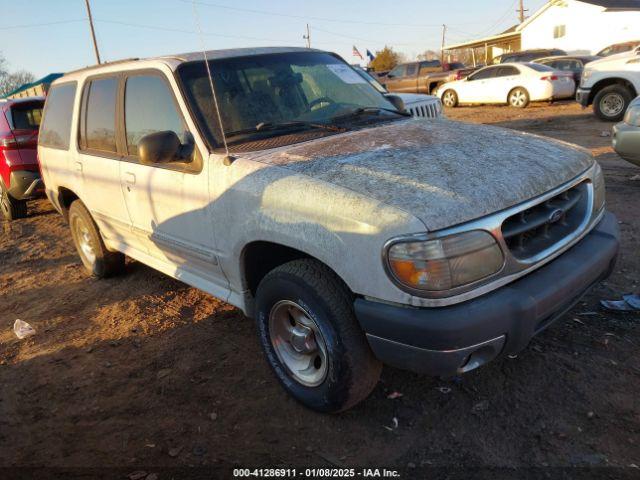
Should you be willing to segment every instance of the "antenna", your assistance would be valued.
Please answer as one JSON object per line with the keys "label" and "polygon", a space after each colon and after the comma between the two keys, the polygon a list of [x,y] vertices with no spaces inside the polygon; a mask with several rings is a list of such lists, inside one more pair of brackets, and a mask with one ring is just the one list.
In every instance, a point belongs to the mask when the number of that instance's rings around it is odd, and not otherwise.
{"label": "antenna", "polygon": [[194,18],[201,44],[204,61],[208,76],[209,83],[216,112],[222,135],[222,137],[226,155],[223,161],[223,163],[227,166],[231,165],[235,159],[235,158],[230,155],[226,138],[226,135],[222,120],[216,93],[215,90],[211,71],[206,52],[206,48],[202,31],[198,16],[196,4],[196,0],[192,0]]}

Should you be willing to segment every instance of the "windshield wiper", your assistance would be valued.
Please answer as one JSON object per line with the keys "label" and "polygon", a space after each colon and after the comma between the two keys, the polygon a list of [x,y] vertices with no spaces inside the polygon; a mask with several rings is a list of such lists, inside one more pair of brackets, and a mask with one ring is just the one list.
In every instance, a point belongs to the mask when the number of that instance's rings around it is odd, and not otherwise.
{"label": "windshield wiper", "polygon": [[409,112],[404,112],[394,109],[382,107],[360,107],[344,114],[337,115],[331,118],[333,120],[356,117],[364,115],[375,114],[382,112],[387,112],[407,117],[413,116]]}
{"label": "windshield wiper", "polygon": [[344,131],[345,129],[336,125],[303,121],[288,121],[279,123],[267,122],[262,122],[251,128],[243,129],[230,132],[226,132],[226,135],[231,136],[255,133],[256,132],[261,132],[281,130],[290,130],[304,128],[313,128],[337,132]]}

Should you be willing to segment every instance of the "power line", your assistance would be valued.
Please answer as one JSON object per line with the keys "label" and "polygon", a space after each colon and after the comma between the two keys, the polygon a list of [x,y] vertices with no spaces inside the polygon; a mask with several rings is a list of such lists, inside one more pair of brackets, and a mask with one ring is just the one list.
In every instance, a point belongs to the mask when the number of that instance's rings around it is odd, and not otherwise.
{"label": "power line", "polygon": [[66,24],[73,23],[83,22],[87,21],[87,18],[81,18],[83,19],[78,19],[64,20],[51,22],[28,24],[16,25],[6,26],[0,27],[0,30],[7,30],[25,28],[29,28],[49,26]]}

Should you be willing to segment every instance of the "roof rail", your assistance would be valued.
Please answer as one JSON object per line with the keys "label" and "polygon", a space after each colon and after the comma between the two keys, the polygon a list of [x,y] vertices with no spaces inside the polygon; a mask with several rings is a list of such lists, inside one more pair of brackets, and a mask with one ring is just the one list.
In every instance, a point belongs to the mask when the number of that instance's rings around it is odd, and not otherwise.
{"label": "roof rail", "polygon": [[123,63],[128,62],[137,61],[141,59],[138,57],[131,57],[133,58],[128,58],[109,62],[105,62],[98,64],[93,65],[70,71],[66,72],[65,75],[75,73],[97,69],[101,67],[109,66]]}

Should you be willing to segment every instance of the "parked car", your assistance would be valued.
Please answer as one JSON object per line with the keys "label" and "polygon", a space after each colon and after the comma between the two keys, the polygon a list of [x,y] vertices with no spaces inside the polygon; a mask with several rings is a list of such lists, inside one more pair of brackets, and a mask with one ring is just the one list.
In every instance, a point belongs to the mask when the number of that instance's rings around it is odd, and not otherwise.
{"label": "parked car", "polygon": [[584,108],[593,105],[594,113],[601,119],[607,121],[621,121],[630,103],[640,92],[640,47],[631,53],[613,55],[590,63],[584,69],[580,84],[576,94],[576,99]]}
{"label": "parked car", "polygon": [[535,61],[542,58],[554,56],[564,56],[568,54],[564,51],[559,49],[535,49],[531,50],[527,50],[516,52],[506,53],[498,56],[493,59],[493,64],[516,63],[527,63]]}
{"label": "parked car", "polygon": [[422,94],[397,93],[391,94],[386,89],[379,81],[368,72],[358,66],[354,66],[355,71],[360,75],[382,94],[388,97],[392,95],[401,99],[403,107],[407,112],[416,117],[435,118],[443,116],[443,110],[441,101],[437,96]]}
{"label": "parked car", "polygon": [[21,99],[7,100],[0,100],[0,211],[3,219],[10,221],[27,216],[27,201],[43,195],[44,189],[41,179],[37,158],[37,146],[38,130],[41,118],[44,101],[43,97],[30,97]]}
{"label": "parked car", "polygon": [[614,126],[612,143],[615,150],[622,158],[636,165],[640,166],[640,97],[637,97],[630,105],[624,117],[624,121]]}
{"label": "parked car", "polygon": [[537,60],[535,62],[563,72],[571,72],[577,87],[580,83],[581,77],[585,65],[600,58],[595,56],[557,56],[555,57],[548,57]]}
{"label": "parked car", "polygon": [[528,106],[530,102],[541,101],[549,101],[572,97],[575,90],[575,83],[571,74],[562,73],[547,66],[534,63],[515,63],[497,65],[486,67],[476,72],[463,80],[447,83],[439,89],[438,94],[446,107],[456,107],[461,104],[507,104],[513,107],[524,108]]}
{"label": "parked car", "polygon": [[615,44],[607,47],[602,50],[595,55],[601,57],[608,57],[610,56],[629,52],[640,46],[640,39],[635,41],[631,41]]}
{"label": "parked car", "polygon": [[443,64],[438,60],[430,60],[426,61],[414,62],[398,65],[384,77],[380,78],[380,80],[388,91],[395,93],[405,93],[434,94],[439,86],[449,81],[462,78],[474,69],[467,69],[464,64],[457,62]]}
{"label": "parked car", "polygon": [[71,236],[86,270],[101,278],[122,271],[125,255],[233,304],[256,320],[259,339],[271,367],[286,391],[312,409],[329,412],[345,410],[367,397],[378,381],[382,362],[428,375],[455,375],[470,371],[501,355],[517,353],[611,271],[618,251],[618,222],[606,210],[603,172],[589,152],[566,143],[487,126],[412,118],[399,110],[335,54],[306,48],[252,48],[216,51],[202,52],[106,64],[69,73],[51,85],[38,144],[48,198],[69,222]]}

